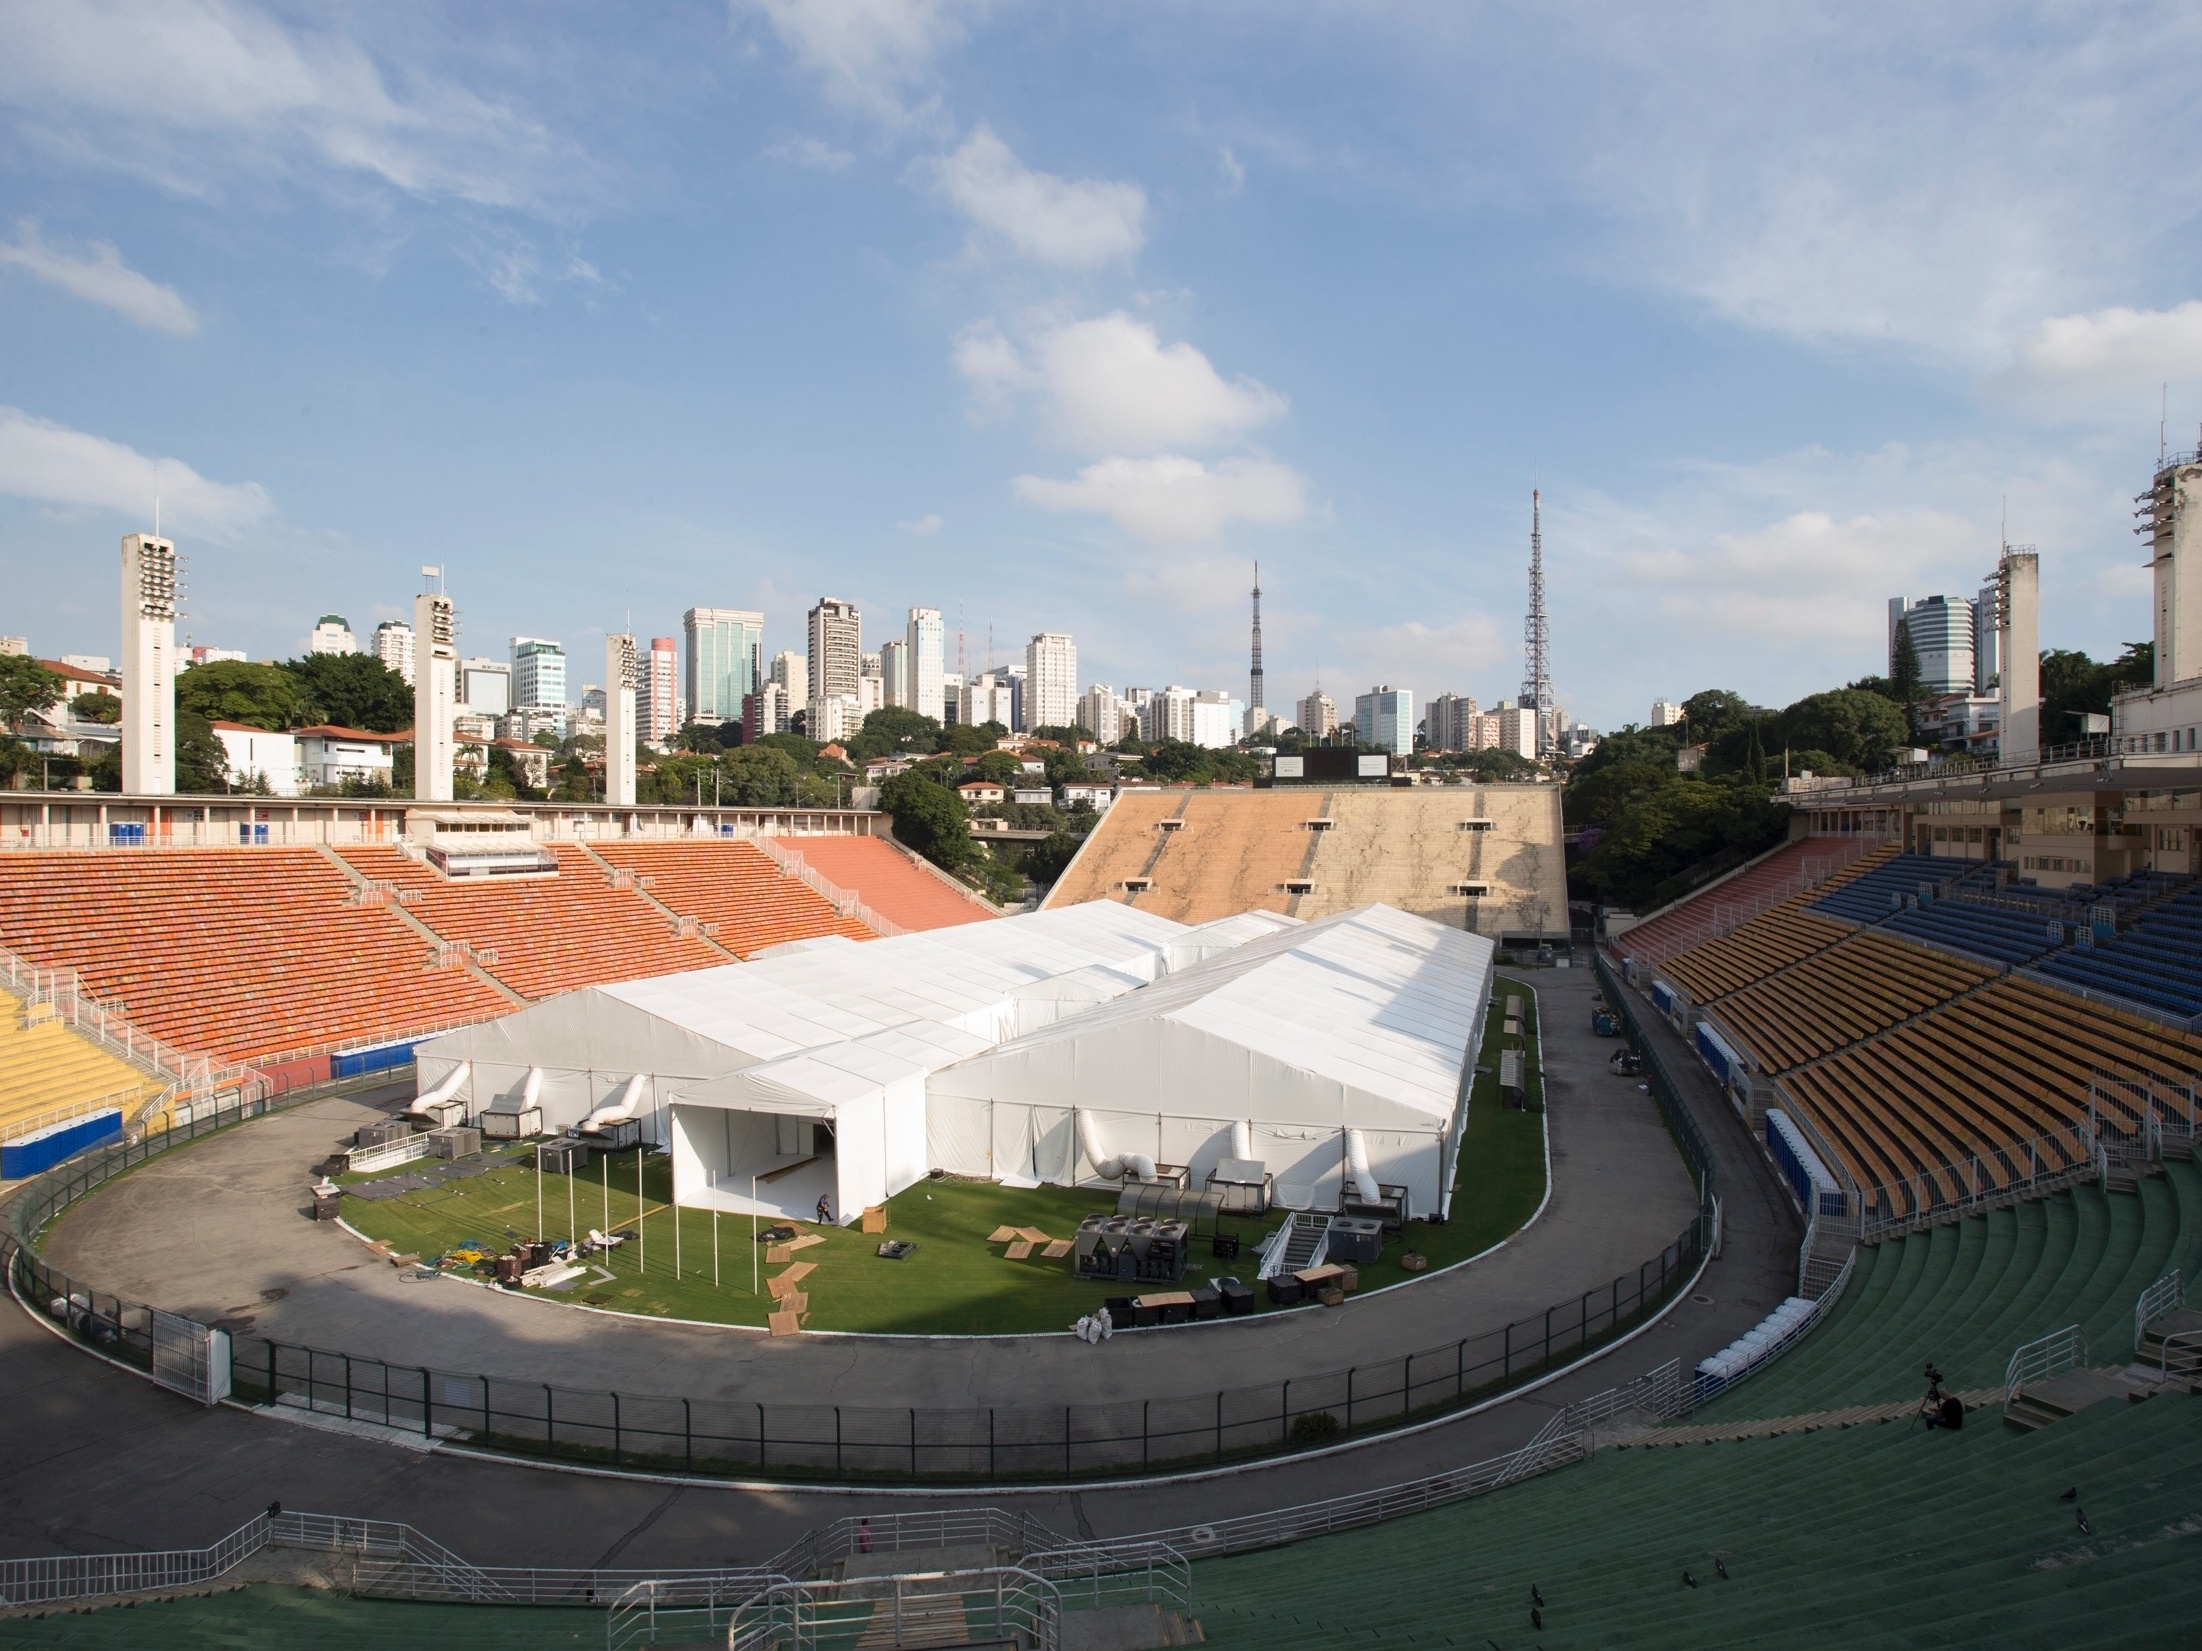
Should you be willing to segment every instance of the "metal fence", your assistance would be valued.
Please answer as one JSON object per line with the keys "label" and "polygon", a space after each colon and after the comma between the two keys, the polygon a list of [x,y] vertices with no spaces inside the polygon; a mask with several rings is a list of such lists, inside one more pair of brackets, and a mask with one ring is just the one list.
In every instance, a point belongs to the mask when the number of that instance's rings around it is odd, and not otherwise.
{"label": "metal fence", "polygon": [[[1051,1481],[1101,1477],[1305,1451],[1462,1409],[1573,1361],[1648,1319],[1695,1273],[1714,1236],[1710,1159],[1685,1108],[1661,1100],[1708,1201],[1671,1242],[1632,1271],[1497,1329],[1362,1366],[1203,1393],[1116,1402],[947,1407],[873,1407],[791,1404],[571,1389],[544,1382],[420,1366],[254,1337],[233,1338],[230,1389],[239,1399],[293,1406],[531,1457],[710,1476],[767,1475],[796,1480]],[[36,1254],[36,1236],[70,1203],[163,1150],[280,1104],[261,1099],[72,1161],[30,1184],[15,1206],[9,1276],[20,1295],[48,1307],[74,1335],[151,1374],[154,1362],[151,1311],[77,1280]]]}

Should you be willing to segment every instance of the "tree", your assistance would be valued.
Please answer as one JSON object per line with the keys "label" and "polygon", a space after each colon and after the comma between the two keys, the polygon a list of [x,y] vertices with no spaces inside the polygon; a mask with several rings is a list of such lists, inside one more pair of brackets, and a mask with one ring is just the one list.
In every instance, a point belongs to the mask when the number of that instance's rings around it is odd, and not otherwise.
{"label": "tree", "polygon": [[1775,719],[1774,739],[1768,743],[1795,751],[1818,751],[1833,757],[1847,771],[1877,772],[1886,769],[1909,734],[1902,705],[1877,692],[1848,688],[1810,695],[1792,704]]}
{"label": "tree", "polygon": [[1052,885],[1058,880],[1084,842],[1083,836],[1059,829],[1031,848],[1025,856],[1022,869],[1031,880],[1044,886]]}
{"label": "tree", "polygon": [[227,752],[205,717],[189,711],[179,710],[177,717],[177,740],[175,766],[175,781],[178,792],[200,794],[218,794],[230,790]]}
{"label": "tree", "polygon": [[289,661],[283,666],[301,685],[301,720],[377,732],[399,732],[411,727],[413,719],[413,691],[400,675],[371,654],[311,655]]}
{"label": "tree", "polygon": [[45,710],[62,701],[66,687],[65,679],[26,655],[0,655],[0,722],[12,730],[33,712]]}
{"label": "tree", "polygon": [[[720,790],[718,800],[731,806],[764,807],[796,805],[805,801],[801,785],[803,769],[794,756],[775,742],[796,738],[788,735],[772,735],[756,744],[723,754],[717,764]],[[706,803],[713,801],[712,780],[706,775],[704,785]]]}
{"label": "tree", "polygon": [[122,712],[122,701],[104,689],[96,689],[76,696],[70,703],[71,714],[81,721],[111,726],[119,724]]}
{"label": "tree", "polygon": [[856,741],[849,743],[852,754],[864,757],[883,755],[896,751],[931,753],[941,748],[942,726],[937,719],[905,707],[884,707],[868,713]]}
{"label": "tree", "polygon": [[1729,690],[1706,690],[1692,696],[1683,703],[1684,721],[1690,742],[1702,742],[1710,740],[1753,717],[1762,714],[1739,695]]}
{"label": "tree", "polygon": [[300,678],[281,666],[234,661],[220,661],[196,666],[176,677],[176,694],[179,713],[187,710],[211,721],[222,721],[269,730],[281,730],[302,726],[307,705]]}
{"label": "tree", "polygon": [[1905,718],[1907,741],[1916,736],[1918,708],[1925,697],[1917,649],[1906,624],[1896,626],[1896,636],[1889,679],[1890,696],[1901,706]]}
{"label": "tree", "polygon": [[969,815],[961,796],[915,769],[888,779],[882,787],[881,807],[893,817],[896,839],[943,869],[953,871],[968,865],[979,852],[969,834]]}
{"label": "tree", "polygon": [[980,725],[955,724],[943,730],[942,750],[957,755],[972,755],[997,748],[998,742],[1009,731],[999,721],[990,720]]}
{"label": "tree", "polygon": [[2082,737],[2081,714],[2109,712],[2113,694],[2149,684],[2153,678],[2153,642],[2129,643],[2117,660],[2103,664],[2081,651],[2049,650],[2042,652],[2040,668],[2041,710],[2039,725],[2040,742],[2044,747],[2074,742]]}

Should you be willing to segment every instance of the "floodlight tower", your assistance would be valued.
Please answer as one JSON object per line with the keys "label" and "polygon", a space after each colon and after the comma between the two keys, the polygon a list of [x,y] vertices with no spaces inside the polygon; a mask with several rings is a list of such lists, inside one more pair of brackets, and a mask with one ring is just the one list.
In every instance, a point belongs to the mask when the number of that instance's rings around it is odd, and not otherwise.
{"label": "floodlight tower", "polygon": [[2039,557],[2033,547],[2004,544],[1997,571],[1999,654],[1999,761],[2006,764],[2038,761],[2041,745],[2038,633],[2039,623]]}
{"label": "floodlight tower", "polygon": [[636,804],[636,721],[638,656],[635,636],[615,633],[606,636],[605,667],[605,748],[604,781],[606,804],[629,809]]}
{"label": "floodlight tower", "polygon": [[[414,741],[414,797],[420,801],[447,802],[453,798],[454,734],[458,661],[456,613],[451,599],[440,590],[416,595],[414,628],[416,655]],[[422,572],[442,584],[441,569],[424,567]]]}
{"label": "floodlight tower", "polygon": [[1550,674],[1550,636],[1545,601],[1541,545],[1541,495],[1533,488],[1529,607],[1525,623],[1525,672],[1518,704],[1535,715],[1537,753],[1541,756],[1549,753],[1553,743],[1548,723],[1555,697]]}
{"label": "floodlight tower", "polygon": [[122,792],[131,795],[170,795],[175,793],[175,621],[178,603],[178,566],[174,544],[153,534],[132,534],[121,540],[121,558]]}

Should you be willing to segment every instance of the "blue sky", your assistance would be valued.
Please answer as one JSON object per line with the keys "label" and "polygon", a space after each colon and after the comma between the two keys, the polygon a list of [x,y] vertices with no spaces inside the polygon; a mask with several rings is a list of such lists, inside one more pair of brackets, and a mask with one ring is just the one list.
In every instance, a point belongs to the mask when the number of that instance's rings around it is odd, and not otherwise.
{"label": "blue sky", "polygon": [[1041,5],[1003,0],[762,0],[623,8],[7,2],[0,11],[0,619],[45,652],[113,652],[115,545],[153,509],[188,555],[193,639],[284,656],[327,609],[361,628],[407,613],[421,563],[446,565],[470,652],[500,653],[512,633],[564,638],[589,681],[607,628],[670,635],[690,604],[761,606],[771,648],[800,646],[803,611],[822,592],[859,601],[873,646],[918,602],[962,619],[973,666],[1044,628],[1075,632],[1087,680],[1245,688],[1245,588],[1262,562],[1272,703],[1388,682],[1497,700],[1518,688],[1530,487],[1542,487],[1559,696],[1595,725],[1642,719],[1650,699],[1720,684],[1772,704],[1879,666],[1887,595],[1972,591],[1993,562],[2000,518],[2045,556],[2044,644],[2110,650],[2148,627],[2131,501],[2153,466],[2165,385],[2174,447],[2193,447],[2202,410],[2202,105],[2190,85],[2202,15],[2181,6],[1911,6]]}

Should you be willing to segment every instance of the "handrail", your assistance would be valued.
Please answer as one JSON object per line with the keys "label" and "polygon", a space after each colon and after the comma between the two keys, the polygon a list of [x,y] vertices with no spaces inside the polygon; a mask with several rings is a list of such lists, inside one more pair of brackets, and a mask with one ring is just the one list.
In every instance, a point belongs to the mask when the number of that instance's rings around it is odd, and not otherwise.
{"label": "handrail", "polygon": [[21,996],[28,1007],[50,1003],[63,1023],[88,1041],[163,1080],[189,1087],[194,1095],[250,1083],[253,1075],[247,1068],[181,1049],[135,1027],[122,1009],[93,997],[74,968],[38,965],[0,947],[0,987]]}
{"label": "handrail", "polygon": [[[174,1085],[163,1089],[151,1081],[97,1098],[66,1103],[31,1117],[12,1121],[0,1126],[0,1143],[17,1140],[53,1125],[96,1114],[105,1110],[124,1111],[144,1099],[148,1090],[153,1090],[152,1098],[155,1103],[173,1092]],[[137,1122],[136,1118],[126,1118],[125,1128]]]}
{"label": "handrail", "polygon": [[[2202,1355],[2202,1329],[2174,1332],[2160,1339],[2157,1351],[2159,1368],[2159,1381],[2168,1380],[2171,1372],[2171,1358],[2174,1349],[2192,1347]],[[2182,1369],[2187,1368],[2182,1360]]]}
{"label": "handrail", "polygon": [[2134,1343],[2136,1359],[2141,1356],[2143,1339],[2149,1325],[2183,1308],[2185,1304],[2185,1287],[2182,1269],[2175,1269],[2150,1284],[2137,1298],[2134,1315],[2135,1336]]}
{"label": "handrail", "polygon": [[2022,1345],[2014,1351],[2007,1364],[2004,1385],[2004,1412],[2009,1414],[2025,1384],[2044,1381],[2089,1362],[2088,1341],[2080,1325],[2074,1324]]}

